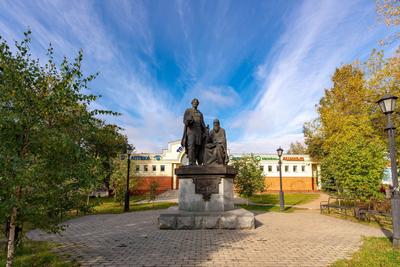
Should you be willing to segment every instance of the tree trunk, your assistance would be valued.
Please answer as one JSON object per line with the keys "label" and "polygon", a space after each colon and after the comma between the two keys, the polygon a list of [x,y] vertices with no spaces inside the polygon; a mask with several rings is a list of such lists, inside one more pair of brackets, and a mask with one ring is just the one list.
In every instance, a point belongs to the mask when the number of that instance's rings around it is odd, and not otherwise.
{"label": "tree trunk", "polygon": [[15,207],[13,207],[12,213],[10,221],[10,224],[8,238],[7,260],[6,267],[12,267],[13,265],[14,254],[15,244],[16,222],[17,212],[17,208]]}

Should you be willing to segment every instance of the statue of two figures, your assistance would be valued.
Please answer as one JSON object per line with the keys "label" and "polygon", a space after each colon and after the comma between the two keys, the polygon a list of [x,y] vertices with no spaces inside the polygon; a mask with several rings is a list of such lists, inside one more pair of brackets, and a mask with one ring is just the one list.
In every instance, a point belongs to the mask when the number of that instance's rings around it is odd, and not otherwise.
{"label": "statue of two figures", "polygon": [[191,101],[192,108],[187,109],[184,114],[183,120],[184,126],[184,132],[181,144],[184,147],[188,157],[189,165],[227,165],[229,160],[227,150],[227,144],[225,130],[220,127],[220,123],[218,119],[215,119],[213,123],[213,129],[209,132],[209,128],[205,126],[203,115],[198,109],[199,102],[196,98]]}

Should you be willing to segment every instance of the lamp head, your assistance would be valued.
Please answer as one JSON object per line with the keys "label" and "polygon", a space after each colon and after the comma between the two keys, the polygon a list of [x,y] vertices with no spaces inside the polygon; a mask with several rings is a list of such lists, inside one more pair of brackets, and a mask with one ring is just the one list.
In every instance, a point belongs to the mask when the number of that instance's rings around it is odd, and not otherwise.
{"label": "lamp head", "polygon": [[130,155],[132,154],[135,149],[135,147],[130,144],[128,144],[127,147],[127,154]]}
{"label": "lamp head", "polygon": [[395,108],[395,104],[398,97],[393,95],[385,94],[382,98],[377,101],[377,103],[380,107],[383,113],[385,114],[389,114],[394,112]]}
{"label": "lamp head", "polygon": [[279,157],[281,157],[283,153],[283,150],[280,146],[277,150],[277,153]]}

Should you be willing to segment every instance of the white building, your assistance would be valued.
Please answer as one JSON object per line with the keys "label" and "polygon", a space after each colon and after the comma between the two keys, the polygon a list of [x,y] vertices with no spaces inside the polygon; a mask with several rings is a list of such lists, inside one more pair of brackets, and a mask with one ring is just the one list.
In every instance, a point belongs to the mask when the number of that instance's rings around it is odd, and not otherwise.
{"label": "white building", "polygon": [[[181,148],[180,141],[168,142],[168,147],[159,154],[153,153],[148,153],[132,154],[131,159],[133,174],[132,180],[136,177],[140,180],[137,188],[136,193],[143,193],[149,190],[149,186],[152,181],[156,181],[159,184],[158,191],[161,192],[172,189],[178,189],[179,185],[179,181],[174,173],[175,168],[187,164],[187,158],[184,153],[184,149]],[[317,162],[312,161],[308,155],[282,155],[282,167],[283,187],[284,191],[315,191],[320,189],[319,166]],[[279,173],[278,156],[275,154],[253,154],[259,158],[265,175],[265,182],[267,191],[275,191],[279,190]],[[231,154],[230,158],[240,157],[242,154]]]}

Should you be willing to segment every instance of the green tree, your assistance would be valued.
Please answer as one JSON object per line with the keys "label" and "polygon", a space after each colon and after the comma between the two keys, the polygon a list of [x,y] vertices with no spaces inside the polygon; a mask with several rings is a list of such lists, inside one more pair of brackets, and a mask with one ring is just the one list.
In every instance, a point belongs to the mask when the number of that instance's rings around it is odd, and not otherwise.
{"label": "green tree", "polygon": [[[387,123],[386,119],[375,102],[387,92],[400,97],[400,47],[393,56],[385,58],[382,51],[373,50],[369,59],[363,64],[349,64],[338,67],[332,77],[333,87],[328,89],[318,105],[318,118],[304,125],[304,135],[309,154],[315,159],[321,161],[321,170],[323,189],[362,198],[367,198],[374,195],[381,180],[383,169],[387,160],[387,133],[383,131]],[[400,23],[400,2],[396,0],[377,0],[377,12],[380,20],[389,27],[398,27]],[[398,40],[399,32],[390,37],[384,42],[392,42]],[[399,116],[393,116],[394,125],[400,125],[400,120]],[[396,143],[400,145],[400,136],[396,135]],[[396,105],[396,113],[400,113],[400,105]]]}
{"label": "green tree", "polygon": [[290,144],[290,147],[288,151],[288,154],[306,154],[307,152],[307,147],[303,144],[298,141],[295,142]]}
{"label": "green tree", "polygon": [[377,138],[373,141],[366,138],[361,134],[345,142],[340,142],[334,147],[330,149],[330,153],[321,161],[322,179],[322,187],[329,192],[335,192],[338,194],[347,196],[358,199],[366,200],[371,197],[378,197],[382,178],[382,172],[385,165],[385,148],[382,142]]}
{"label": "green tree", "polygon": [[[112,161],[112,167],[110,179],[110,189],[113,193],[114,197],[114,200],[118,202],[122,205],[124,199],[124,195],[126,190],[127,170],[127,159],[114,158]],[[131,161],[130,176],[129,187],[129,191],[132,192],[135,190],[140,181],[140,175],[136,172],[135,167],[135,161]]]}
{"label": "green tree", "polygon": [[256,156],[252,155],[247,155],[237,158],[232,159],[232,166],[236,169],[237,173],[235,180],[234,179],[236,189],[239,194],[243,196],[248,200],[255,193],[264,191],[265,187],[263,170],[261,169],[260,160],[255,157]]}
{"label": "green tree", "polygon": [[120,167],[117,159],[119,155],[126,152],[127,144],[127,137],[120,133],[121,128],[115,125],[111,125],[107,124],[102,121],[98,121],[96,127],[96,131],[94,131],[90,137],[89,142],[93,143],[94,151],[95,155],[101,160],[104,171],[105,171],[103,179],[104,186],[107,190],[109,195],[112,190],[110,183],[112,173]]}
{"label": "green tree", "polygon": [[58,224],[66,213],[72,210],[86,211],[90,208],[86,205],[85,194],[98,186],[104,176],[104,170],[100,158],[96,156],[95,144],[91,140],[93,133],[97,132],[99,120],[94,117],[98,114],[113,114],[112,112],[99,110],[89,111],[88,106],[98,98],[94,95],[81,93],[88,88],[88,84],[96,75],[84,76],[81,70],[82,51],[71,64],[65,57],[58,68],[53,58],[53,50],[51,46],[48,50],[48,60],[43,66],[37,59],[33,59],[29,50],[30,32],[26,32],[24,41],[16,42],[15,52],[8,46],[7,42],[0,37],[0,118],[0,223],[9,222],[7,256],[7,266],[13,265],[15,227],[28,222],[33,227],[53,231],[62,230]]}
{"label": "green tree", "polygon": [[319,130],[323,138],[321,143],[324,156],[321,161],[321,176],[324,189],[357,198],[367,198],[373,196],[378,189],[380,184],[385,164],[385,145],[373,123],[372,116],[376,104],[371,99],[372,91],[366,84],[364,73],[357,65],[344,65],[336,70],[332,78],[333,87],[326,91],[318,107],[320,126]]}
{"label": "green tree", "polygon": [[156,198],[157,194],[157,190],[159,186],[159,184],[157,182],[153,180],[150,184],[149,187],[149,202],[152,202],[152,206],[154,207],[154,201]]}
{"label": "green tree", "polygon": [[321,124],[319,119],[316,119],[310,122],[306,122],[303,127],[303,131],[305,142],[307,148],[306,152],[310,155],[311,158],[318,161],[322,159],[323,158],[325,153],[323,149],[323,146],[324,138]]}

